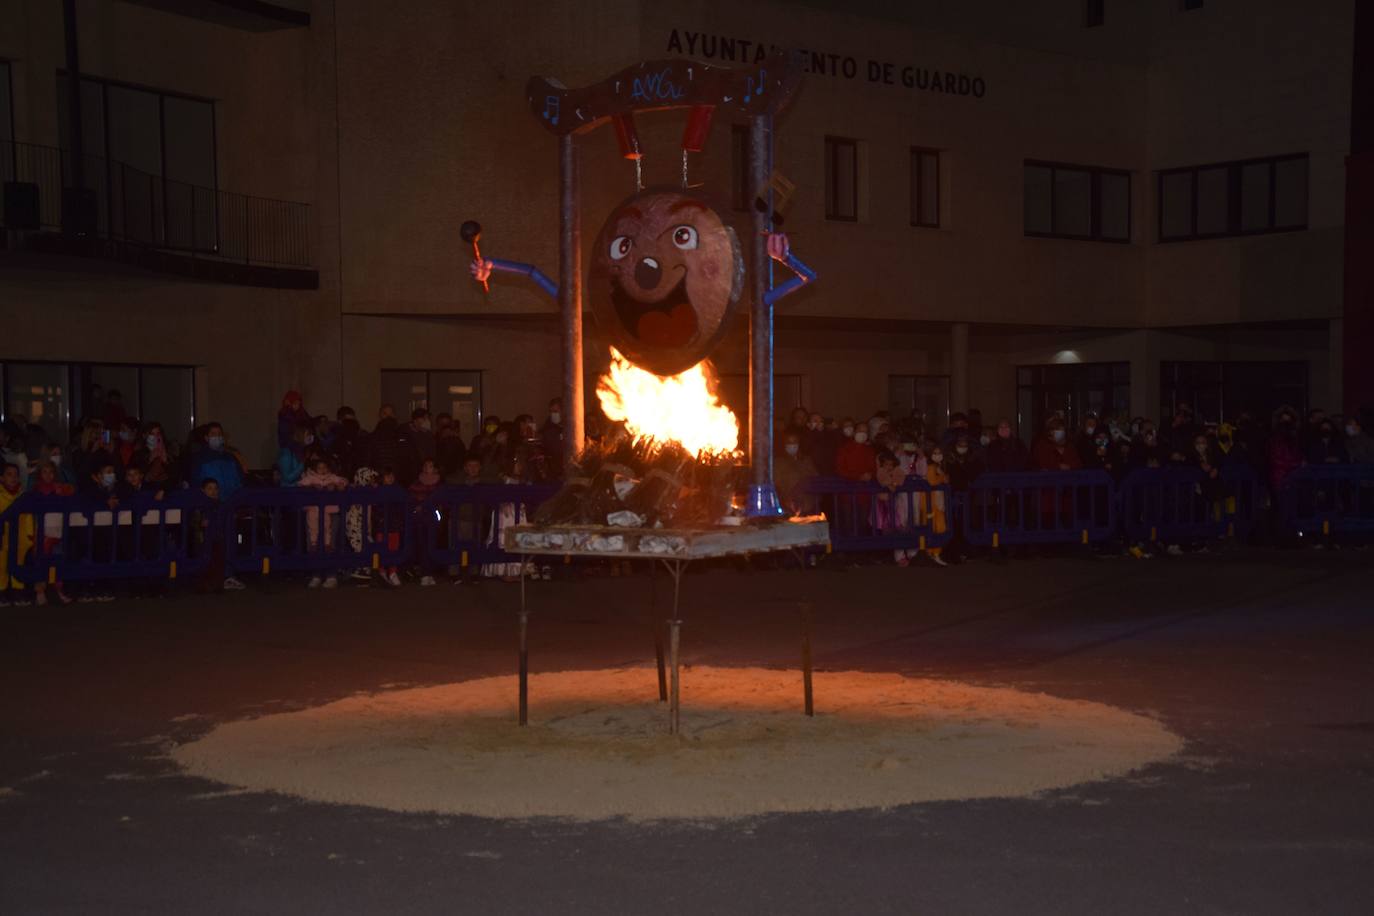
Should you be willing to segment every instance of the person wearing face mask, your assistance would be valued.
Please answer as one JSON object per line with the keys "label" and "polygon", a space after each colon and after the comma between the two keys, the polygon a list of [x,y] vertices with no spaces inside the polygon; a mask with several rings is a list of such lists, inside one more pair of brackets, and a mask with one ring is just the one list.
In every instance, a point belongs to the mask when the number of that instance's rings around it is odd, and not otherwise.
{"label": "person wearing face mask", "polygon": [[1306,462],[1310,464],[1336,464],[1347,463],[1348,459],[1345,446],[1344,437],[1337,435],[1335,424],[1331,419],[1324,417],[1317,425],[1306,451]]}
{"label": "person wearing face mask", "polygon": [[1364,432],[1360,420],[1352,415],[1345,420],[1344,429],[1346,437],[1345,446],[1350,463],[1355,464],[1374,464],[1374,439]]}
{"label": "person wearing face mask", "polygon": [[1074,447],[1083,460],[1085,467],[1092,467],[1091,457],[1094,453],[1096,446],[1096,435],[1102,425],[1096,412],[1089,410],[1084,415],[1077,435],[1073,440]]}
{"label": "person wearing face mask", "polygon": [[[61,446],[55,443],[45,445],[41,453],[39,464],[46,462],[52,466],[55,479],[59,485],[71,487],[74,492],[77,481],[69,462],[64,454]],[[30,473],[30,481],[36,478],[36,470]]]}
{"label": "person wearing face mask", "polygon": [[284,487],[293,487],[298,485],[305,472],[307,464],[307,449],[315,444],[311,425],[307,422],[300,422],[294,429],[291,440],[286,447],[280,449],[276,465],[280,478],[280,485]]}
{"label": "person wearing face mask", "polygon": [[953,449],[944,453],[945,462],[945,470],[949,478],[952,489],[956,492],[967,492],[973,480],[983,473],[985,466],[983,461],[974,450],[967,435],[962,434],[956,437]]}
{"label": "person wearing face mask", "polygon": [[[21,564],[26,557],[33,540],[32,530],[33,524],[31,517],[27,516],[29,530],[25,533],[21,524],[5,524],[0,532],[0,607],[7,607],[13,604],[27,605],[28,601],[23,596],[23,582],[10,576],[8,567],[12,536],[20,541],[17,555]],[[0,514],[8,509],[25,491],[20,467],[11,462],[4,462],[0,475]]]}
{"label": "person wearing face mask", "polygon": [[501,417],[491,414],[484,419],[482,426],[469,445],[468,453],[477,457],[486,465],[495,444],[495,434],[502,424]]}
{"label": "person wearing face mask", "polygon": [[412,412],[411,422],[409,426],[409,436],[414,453],[412,467],[418,472],[419,467],[426,461],[430,461],[436,459],[436,439],[433,431],[431,414],[425,407],[417,407]]}
{"label": "person wearing face mask", "polygon": [[1284,407],[1276,411],[1273,431],[1269,439],[1267,451],[1271,492],[1276,498],[1280,493],[1288,477],[1303,464],[1303,457],[1299,442],[1299,433],[1297,415],[1291,408]]}
{"label": "person wearing face mask", "polygon": [[806,482],[818,476],[816,467],[810,458],[802,453],[801,438],[796,432],[788,432],[785,436],[781,452],[775,456],[775,481],[779,498],[785,510],[791,515],[808,514],[811,510],[810,501],[805,492]]}
{"label": "person wearing face mask", "polygon": [[563,419],[563,404],[560,398],[554,398],[549,401],[546,420],[538,431],[547,473],[550,479],[561,480],[563,476],[563,455],[565,444],[565,437]]}
{"label": "person wearing face mask", "polygon": [[1014,434],[1009,418],[1000,418],[997,423],[994,436],[988,444],[984,460],[986,469],[991,472],[1004,473],[1026,471],[1029,466],[1029,453],[1024,443]]}
{"label": "person wearing face mask", "polygon": [[967,435],[969,424],[967,415],[962,412],[956,412],[950,415],[950,423],[941,438],[940,444],[947,449],[952,448],[955,439],[960,435]]}
{"label": "person wearing face mask", "polygon": [[1082,461],[1076,449],[1068,440],[1066,426],[1062,419],[1054,417],[1047,422],[1044,436],[1037,442],[1032,454],[1032,465],[1038,469],[1052,471],[1066,471],[1082,469]]}
{"label": "person wearing face mask", "polygon": [[344,476],[351,479],[360,468],[366,467],[369,451],[369,435],[361,426],[353,409],[347,406],[341,406],[336,413],[336,421],[334,425],[334,452],[340,472]]}
{"label": "person wearing face mask", "polygon": [[842,433],[835,429],[828,428],[823,417],[817,413],[812,413],[808,418],[805,430],[800,439],[801,453],[810,458],[820,476],[835,476],[835,464],[838,450],[844,439]]}
{"label": "person wearing face mask", "polygon": [[847,424],[850,435],[839,449],[836,458],[836,470],[838,475],[846,479],[864,482],[873,480],[876,472],[876,451],[869,443],[869,433],[866,426],[855,426]]}
{"label": "person wearing face mask", "polygon": [[[949,486],[950,479],[945,468],[945,456],[944,447],[933,443],[927,451],[927,461],[926,482],[935,492],[928,494],[922,513],[928,521],[933,534],[942,534],[947,530],[946,509],[947,492],[940,488]],[[937,566],[944,567],[949,565],[942,555],[943,548],[929,545],[926,549],[926,556],[930,562]]]}
{"label": "person wearing face mask", "polygon": [[1132,456],[1130,462],[1131,468],[1157,468],[1163,466],[1169,456],[1167,449],[1159,440],[1157,432],[1152,423],[1147,421],[1143,424],[1141,433],[1132,443]]}
{"label": "person wearing face mask", "polygon": [[138,446],[132,457],[131,465],[138,468],[142,473],[145,480],[164,489],[171,489],[177,484],[176,464],[168,452],[163,429],[160,424],[153,422],[145,425]]}
{"label": "person wearing face mask", "polygon": [[113,454],[119,469],[129,468],[132,464],[139,445],[138,436],[139,423],[135,418],[126,416],[118,426],[114,442],[112,444]]}
{"label": "person wearing face mask", "polygon": [[213,421],[202,428],[200,437],[202,444],[196,450],[192,458],[192,479],[202,481],[209,479],[217,482],[220,500],[226,501],[242,488],[244,470],[241,457],[228,444],[226,432],[220,423]]}

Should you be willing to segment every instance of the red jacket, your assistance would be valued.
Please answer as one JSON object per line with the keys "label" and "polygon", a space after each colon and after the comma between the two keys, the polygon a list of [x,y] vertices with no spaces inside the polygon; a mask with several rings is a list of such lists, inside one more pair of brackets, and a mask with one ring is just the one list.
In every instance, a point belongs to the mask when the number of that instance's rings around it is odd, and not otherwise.
{"label": "red jacket", "polygon": [[1077,452],[1070,443],[1056,444],[1050,437],[1041,437],[1035,444],[1032,453],[1032,464],[1036,469],[1053,471],[1061,470],[1061,465],[1066,465],[1069,470],[1077,470],[1082,468],[1082,462]]}
{"label": "red jacket", "polygon": [[859,480],[866,474],[870,479],[876,474],[876,451],[866,443],[862,444],[849,440],[840,448],[836,458],[836,471],[839,476],[852,480]]}

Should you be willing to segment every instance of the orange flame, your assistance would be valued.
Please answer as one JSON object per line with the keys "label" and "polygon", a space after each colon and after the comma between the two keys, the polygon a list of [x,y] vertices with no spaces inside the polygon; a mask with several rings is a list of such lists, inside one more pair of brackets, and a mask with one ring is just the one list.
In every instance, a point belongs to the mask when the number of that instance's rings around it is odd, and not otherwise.
{"label": "orange flame", "polygon": [[632,436],[661,443],[675,442],[697,457],[733,452],[738,447],[739,425],[734,414],[718,400],[712,389],[714,385],[704,361],[675,376],[660,377],[637,367],[612,347],[609,372],[598,382],[597,393],[603,412],[611,420],[624,422]]}

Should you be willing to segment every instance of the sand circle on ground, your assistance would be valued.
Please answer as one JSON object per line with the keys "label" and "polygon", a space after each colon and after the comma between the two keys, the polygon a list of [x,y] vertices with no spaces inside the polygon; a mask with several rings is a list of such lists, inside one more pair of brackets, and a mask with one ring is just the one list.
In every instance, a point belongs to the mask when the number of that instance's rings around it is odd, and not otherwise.
{"label": "sand circle on ground", "polygon": [[316,801],[361,805],[406,812],[438,812],[499,818],[556,817],[583,819],[729,818],[769,813],[879,808],[924,801],[1023,796],[1124,774],[1179,752],[1182,741],[1155,719],[1103,704],[997,687],[852,671],[815,674],[816,717],[803,717],[800,673],[760,668],[692,667],[682,673],[682,735],[667,734],[667,705],[659,703],[653,668],[586,670],[531,675],[529,727],[516,726],[516,678],[509,676],[359,695],[308,709],[227,723],[172,752],[189,773],[250,790],[273,791]]}

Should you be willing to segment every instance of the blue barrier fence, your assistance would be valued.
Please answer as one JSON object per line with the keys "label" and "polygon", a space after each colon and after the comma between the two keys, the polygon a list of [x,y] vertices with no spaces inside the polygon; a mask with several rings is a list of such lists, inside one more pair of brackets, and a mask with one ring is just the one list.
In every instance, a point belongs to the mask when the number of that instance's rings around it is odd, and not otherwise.
{"label": "blue barrier fence", "polygon": [[[141,495],[112,507],[82,498],[24,494],[0,516],[8,575],[23,583],[109,579],[194,577],[223,566],[230,572],[323,571],[420,563],[431,568],[517,561],[502,549],[500,531],[528,517],[557,487],[532,485],[441,487],[419,505],[401,488],[354,488],[332,491],[292,488],[248,488],[220,506],[194,490],[173,491],[160,500]],[[1250,469],[1230,468],[1213,478],[1189,467],[1134,471],[1118,484],[1101,471],[983,474],[962,494],[915,479],[893,492],[869,482],[817,478],[804,484],[807,502],[830,519],[832,548],[839,552],[942,547],[958,533],[970,544],[986,546],[1127,541],[1172,541],[1247,535],[1268,512],[1268,492]],[[1277,500],[1280,527],[1292,533],[1374,535],[1374,465],[1306,465],[1292,475]]]}
{"label": "blue barrier fence", "polygon": [[1368,534],[1374,531],[1374,465],[1349,465],[1327,464],[1302,466],[1288,478],[1279,499],[1283,527],[1289,531],[1306,535],[1349,534]]}
{"label": "blue barrier fence", "polygon": [[187,490],[168,493],[162,500],[147,495],[125,500],[113,507],[77,497],[49,496],[30,493],[19,498],[0,518],[5,530],[7,574],[24,583],[56,582],[116,578],[174,578],[202,574],[211,561],[211,545],[218,532],[218,507],[199,491]]}
{"label": "blue barrier fence", "polygon": [[440,487],[419,508],[418,550],[427,566],[466,566],[478,564],[519,561],[518,557],[505,552],[499,539],[504,527],[528,520],[538,506],[557,492],[557,485],[475,485]]}
{"label": "blue barrier fence", "polygon": [[871,482],[857,482],[834,478],[818,478],[806,482],[803,489],[810,503],[807,511],[818,511],[829,520],[831,549],[842,552],[887,549],[922,549],[946,545],[954,535],[953,495],[947,484],[933,488],[919,479],[909,480],[894,492]]}

